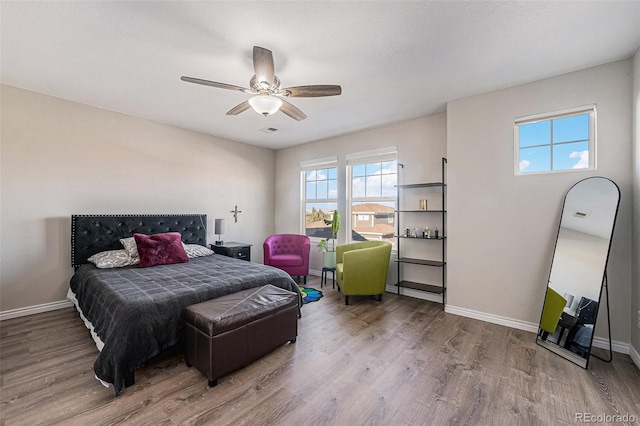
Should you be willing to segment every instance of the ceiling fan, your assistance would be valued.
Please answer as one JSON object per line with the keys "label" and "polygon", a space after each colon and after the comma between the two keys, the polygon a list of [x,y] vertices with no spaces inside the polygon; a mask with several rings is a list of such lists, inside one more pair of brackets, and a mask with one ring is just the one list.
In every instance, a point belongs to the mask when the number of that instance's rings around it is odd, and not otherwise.
{"label": "ceiling fan", "polygon": [[228,111],[226,115],[236,115],[250,108],[265,116],[270,115],[280,110],[285,114],[298,121],[304,120],[307,116],[299,109],[284,99],[290,97],[319,97],[341,95],[341,89],[340,85],[311,85],[282,88],[280,80],[274,73],[274,65],[272,51],[258,46],[253,46],[253,62],[255,73],[249,83],[250,89],[238,86],[190,77],[182,76],[181,80],[192,83],[225,89],[240,91],[254,96],[245,101]]}

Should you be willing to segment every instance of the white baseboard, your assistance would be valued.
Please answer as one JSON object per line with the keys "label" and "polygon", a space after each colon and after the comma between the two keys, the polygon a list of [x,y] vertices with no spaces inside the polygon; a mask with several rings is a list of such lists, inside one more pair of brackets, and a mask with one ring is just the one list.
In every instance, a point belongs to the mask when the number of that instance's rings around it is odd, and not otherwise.
{"label": "white baseboard", "polygon": [[315,270],[310,269],[309,271],[309,275],[318,276],[316,277],[321,277],[321,271]]}
{"label": "white baseboard", "polygon": [[629,355],[637,367],[640,369],[640,354],[637,349],[632,346],[634,345],[629,345]]}
{"label": "white baseboard", "polygon": [[[615,340],[611,340],[611,349],[616,352],[623,354],[629,354],[629,348],[632,346],[627,343],[623,342],[619,342]],[[593,347],[597,348],[609,350],[609,340],[603,337],[593,336]]]}
{"label": "white baseboard", "polygon": [[445,312],[474,319],[505,326],[517,329],[534,333],[538,332],[538,323],[532,323],[514,319],[486,313],[450,305],[446,305]]}
{"label": "white baseboard", "polygon": [[[408,288],[400,288],[400,295],[407,296],[438,303],[442,303],[442,296],[439,294],[421,291]],[[386,291],[392,293],[397,294],[398,291],[396,285],[386,285]]]}
{"label": "white baseboard", "polygon": [[[612,340],[612,350],[615,352],[625,354],[630,354],[630,344],[628,343]],[[605,338],[594,336],[592,343],[593,347],[609,350],[609,339]]]}
{"label": "white baseboard", "polygon": [[[513,328],[534,333],[538,333],[538,323],[532,323],[472,310],[450,305],[446,305],[445,312],[466,317]],[[630,345],[624,342],[612,341],[612,348],[614,352],[625,354],[630,354]],[[593,340],[593,346],[598,348],[609,349],[609,343],[608,339],[596,336]],[[638,365],[640,362],[636,362]]]}
{"label": "white baseboard", "polygon": [[0,312],[0,321],[21,317],[45,312],[67,308],[73,306],[72,301],[67,300],[60,301],[48,303],[5,311]]}

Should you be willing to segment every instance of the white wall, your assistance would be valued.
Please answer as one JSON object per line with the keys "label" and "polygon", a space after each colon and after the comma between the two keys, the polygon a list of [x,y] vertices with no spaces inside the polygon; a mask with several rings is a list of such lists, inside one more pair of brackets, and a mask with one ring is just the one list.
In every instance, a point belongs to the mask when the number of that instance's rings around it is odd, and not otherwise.
{"label": "white wall", "polygon": [[[301,220],[300,195],[300,163],[304,161],[318,159],[336,155],[339,161],[338,174],[339,200],[344,198],[346,188],[345,165],[345,156],[349,154],[393,146],[397,147],[398,162],[406,166],[399,171],[403,183],[441,181],[441,158],[446,156],[446,117],[443,113],[401,122],[391,125],[276,151],[276,233],[299,233]],[[317,271],[322,268],[321,256],[312,244],[310,265],[312,269]],[[389,282],[395,282],[395,263],[391,264]],[[339,201],[338,209],[344,219],[346,208],[344,202]],[[339,235],[339,242],[345,242],[346,230],[344,226]]]}
{"label": "white wall", "polygon": [[[7,86],[1,86],[1,227],[0,312],[64,300],[72,270],[70,263],[70,215],[75,214],[102,213],[206,213],[208,217],[208,241],[214,239],[212,222],[214,218],[227,218],[225,240],[251,243],[253,260],[262,261],[262,241],[273,232],[275,191],[273,187],[275,155],[273,151],[206,135]],[[237,225],[229,212],[237,204],[241,211]]]}
{"label": "white wall", "polygon": [[637,356],[634,360],[640,368],[640,326],[638,325],[640,308],[640,150],[639,146],[640,142],[640,49],[637,49],[633,58],[633,141],[633,191],[634,195],[633,212],[633,249],[632,254],[633,270],[632,287],[631,310],[631,343],[636,352]]}
{"label": "white wall", "polygon": [[[577,180],[596,175],[609,177],[620,186],[621,202],[609,264],[609,277],[613,339],[622,342],[630,342],[629,327],[631,287],[631,207],[632,203],[631,146],[631,61],[624,60],[507,89],[450,102],[447,109],[447,150],[449,158],[449,185],[448,302],[450,306],[537,324],[540,316],[564,194]],[[593,103],[597,104],[597,130],[598,170],[566,173],[514,176],[513,122],[515,117],[558,110]],[[604,320],[595,334],[602,335]]]}

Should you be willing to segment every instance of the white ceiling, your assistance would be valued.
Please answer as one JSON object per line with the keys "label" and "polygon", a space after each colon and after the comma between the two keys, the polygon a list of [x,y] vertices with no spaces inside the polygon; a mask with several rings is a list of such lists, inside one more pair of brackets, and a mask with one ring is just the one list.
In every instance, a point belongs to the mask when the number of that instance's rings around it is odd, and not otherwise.
{"label": "white ceiling", "polygon": [[[629,57],[640,43],[640,1],[516,2],[475,1],[471,2],[339,2],[300,1],[296,2],[141,2],[51,2],[1,1],[1,82],[10,85],[246,143],[277,149],[446,110],[445,102]],[[184,75],[247,87],[253,72],[251,56],[254,44],[273,50],[276,72],[284,87],[311,84],[341,84],[344,94],[336,97],[290,99],[309,116],[299,123],[281,113],[265,118],[249,110],[237,116],[224,115],[228,110],[248,98],[247,94],[181,82],[180,75]],[[272,126],[280,130],[269,135],[258,129]]]}

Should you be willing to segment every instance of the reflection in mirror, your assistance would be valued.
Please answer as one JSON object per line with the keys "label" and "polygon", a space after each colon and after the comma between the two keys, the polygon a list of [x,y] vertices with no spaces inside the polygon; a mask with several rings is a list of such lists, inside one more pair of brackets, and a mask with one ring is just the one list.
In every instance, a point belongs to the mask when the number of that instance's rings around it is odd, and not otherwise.
{"label": "reflection in mirror", "polygon": [[616,184],[607,178],[594,177],[583,180],[574,185],[566,194],[541,317],[537,340],[538,344],[579,365],[586,369],[590,357],[594,330],[601,298],[602,287],[605,282],[607,261],[619,203],[620,193]]}

